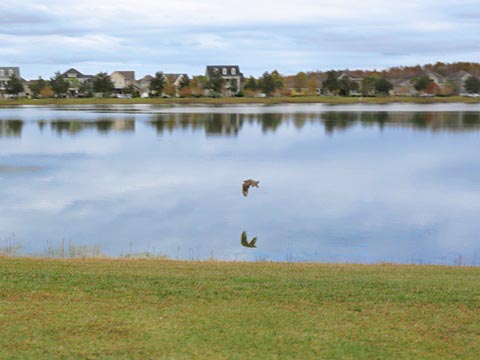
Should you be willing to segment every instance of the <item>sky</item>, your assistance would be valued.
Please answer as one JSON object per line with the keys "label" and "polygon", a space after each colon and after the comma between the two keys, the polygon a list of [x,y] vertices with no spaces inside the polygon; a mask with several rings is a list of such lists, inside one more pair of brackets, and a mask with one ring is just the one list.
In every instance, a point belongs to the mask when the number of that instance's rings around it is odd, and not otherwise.
{"label": "sky", "polygon": [[61,0],[0,0],[0,66],[20,66],[22,78],[31,79],[39,77],[50,78],[56,70],[63,72],[73,67],[85,74],[95,74],[101,71],[134,70],[137,78],[160,70],[169,73],[203,74],[207,65],[239,64],[244,75],[260,76],[264,71],[277,69],[284,74],[294,74],[300,71],[339,69],[383,69],[393,66],[432,63],[437,62],[480,61],[480,10],[477,0],[405,0],[393,3],[382,0],[335,0],[244,0],[240,1],[220,0],[78,0],[72,3]]}

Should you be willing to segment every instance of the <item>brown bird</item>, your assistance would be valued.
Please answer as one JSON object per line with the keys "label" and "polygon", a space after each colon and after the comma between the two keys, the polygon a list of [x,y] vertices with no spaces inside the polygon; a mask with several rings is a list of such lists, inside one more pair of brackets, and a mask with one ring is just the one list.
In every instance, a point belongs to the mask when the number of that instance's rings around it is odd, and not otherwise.
{"label": "brown bird", "polygon": [[248,179],[243,182],[242,188],[242,192],[245,197],[249,194],[248,193],[249,187],[256,187],[258,188],[259,181],[251,180],[253,179]]}
{"label": "brown bird", "polygon": [[242,246],[252,248],[256,248],[256,245],[257,237],[254,237],[249,243],[247,239],[247,234],[244,230],[241,235],[241,242]]}

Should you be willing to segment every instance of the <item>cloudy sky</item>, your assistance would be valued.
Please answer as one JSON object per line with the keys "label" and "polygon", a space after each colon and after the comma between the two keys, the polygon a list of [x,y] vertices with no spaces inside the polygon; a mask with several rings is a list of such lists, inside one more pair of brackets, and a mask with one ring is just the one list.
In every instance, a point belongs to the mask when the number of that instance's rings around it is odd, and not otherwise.
{"label": "cloudy sky", "polygon": [[322,70],[346,68],[386,68],[390,66],[420,64],[439,61],[480,61],[480,10],[477,0],[404,0],[395,4],[381,0],[335,0],[238,0],[78,0],[72,3],[61,0],[0,0],[0,66],[20,66],[23,78],[50,77],[57,70],[64,71],[73,66],[83,73],[110,72],[114,70],[135,70],[138,77],[160,70],[171,72],[203,73],[206,64],[239,64],[245,75],[260,75],[263,71],[277,69],[286,74],[309,70]]}

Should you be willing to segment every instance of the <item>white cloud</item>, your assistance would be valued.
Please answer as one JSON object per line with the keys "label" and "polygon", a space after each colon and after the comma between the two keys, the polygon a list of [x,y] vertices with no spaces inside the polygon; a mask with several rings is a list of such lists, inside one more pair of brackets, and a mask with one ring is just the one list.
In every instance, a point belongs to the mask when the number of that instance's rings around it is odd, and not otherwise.
{"label": "white cloud", "polygon": [[239,63],[246,74],[259,74],[265,70],[277,68],[286,73],[307,70],[349,67],[381,68],[392,65],[413,64],[423,62],[467,60],[475,61],[479,55],[477,34],[480,29],[480,23],[472,20],[479,17],[475,1],[430,0],[416,1],[411,0],[395,3],[377,0],[353,1],[300,0],[295,2],[284,0],[245,0],[241,2],[214,0],[195,1],[191,0],[161,1],[105,0],[101,2],[90,0],[68,3],[58,0],[4,0],[0,5],[0,51],[4,56],[4,65],[20,65],[25,77],[49,76],[59,67],[76,66],[91,73],[115,70],[101,67],[119,63],[141,72],[152,72],[160,68],[166,71],[182,71],[201,74],[206,63]]}

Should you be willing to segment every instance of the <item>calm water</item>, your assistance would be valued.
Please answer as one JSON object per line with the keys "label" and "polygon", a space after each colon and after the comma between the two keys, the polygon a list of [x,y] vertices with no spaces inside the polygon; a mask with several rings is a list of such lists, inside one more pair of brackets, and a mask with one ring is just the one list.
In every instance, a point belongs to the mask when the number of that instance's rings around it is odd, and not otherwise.
{"label": "calm water", "polygon": [[[23,254],[42,254],[62,243],[101,248],[102,253],[113,256],[148,252],[183,259],[260,260],[300,261],[433,263],[440,264],[480,264],[480,105],[360,105],[351,106],[303,105],[211,107],[159,107],[143,106],[43,108],[26,107],[0,110],[0,246],[14,242],[22,245]],[[247,199],[241,195],[241,182],[249,177],[260,181],[260,188],[251,190]],[[242,247],[240,237],[245,230],[250,238],[257,236],[257,248]]]}

